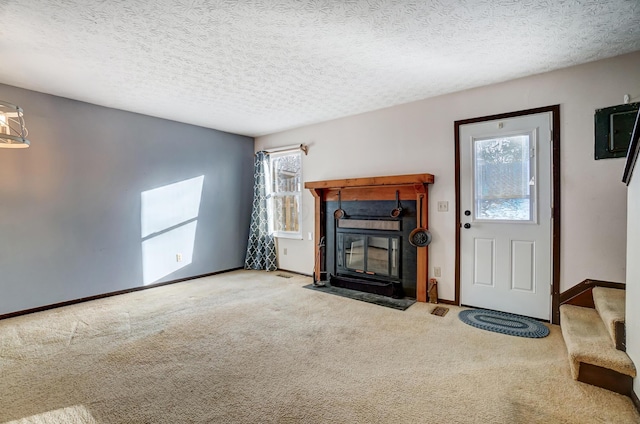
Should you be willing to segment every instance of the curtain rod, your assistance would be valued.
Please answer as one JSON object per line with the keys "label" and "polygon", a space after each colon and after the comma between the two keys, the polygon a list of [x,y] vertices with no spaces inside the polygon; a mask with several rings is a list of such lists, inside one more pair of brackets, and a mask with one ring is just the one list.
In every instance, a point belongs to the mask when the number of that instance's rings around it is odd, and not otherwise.
{"label": "curtain rod", "polygon": [[272,153],[290,151],[300,150],[304,152],[306,156],[308,153],[308,146],[304,144],[295,144],[297,145],[292,145],[274,148],[268,149],[264,149],[264,151],[268,153]]}

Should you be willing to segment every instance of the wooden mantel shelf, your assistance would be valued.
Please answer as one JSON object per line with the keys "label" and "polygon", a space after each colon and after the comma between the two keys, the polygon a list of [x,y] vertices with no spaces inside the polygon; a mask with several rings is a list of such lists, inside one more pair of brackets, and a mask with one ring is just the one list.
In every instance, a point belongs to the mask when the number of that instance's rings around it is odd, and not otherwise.
{"label": "wooden mantel shelf", "polygon": [[411,174],[409,175],[388,176],[345,179],[330,180],[310,182],[305,182],[305,188],[310,190],[319,189],[344,188],[361,187],[395,186],[402,185],[427,184],[433,184],[435,177],[431,174]]}

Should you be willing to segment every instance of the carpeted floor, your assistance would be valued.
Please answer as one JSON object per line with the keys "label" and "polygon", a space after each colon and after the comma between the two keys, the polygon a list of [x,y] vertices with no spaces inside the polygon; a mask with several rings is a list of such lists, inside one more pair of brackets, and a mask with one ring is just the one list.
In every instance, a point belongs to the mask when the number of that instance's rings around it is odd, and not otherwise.
{"label": "carpeted floor", "polygon": [[405,312],[301,288],[311,282],[306,277],[278,278],[275,273],[239,271],[0,321],[0,423],[298,423],[640,423],[640,417],[627,397],[571,380],[566,350],[558,327],[552,326],[550,335],[543,339],[528,339],[487,332],[465,325],[456,317],[460,309],[454,306],[444,318],[429,314],[434,305],[417,303]]}

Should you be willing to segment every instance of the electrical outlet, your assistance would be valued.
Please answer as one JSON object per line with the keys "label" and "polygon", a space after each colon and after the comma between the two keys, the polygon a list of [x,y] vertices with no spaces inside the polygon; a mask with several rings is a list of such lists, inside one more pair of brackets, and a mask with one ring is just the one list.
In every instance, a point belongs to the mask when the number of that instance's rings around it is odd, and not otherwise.
{"label": "electrical outlet", "polygon": [[287,255],[287,248],[284,248],[283,250],[283,254],[286,255]]}
{"label": "electrical outlet", "polygon": [[440,212],[448,212],[448,201],[438,201],[437,204],[437,211]]}
{"label": "electrical outlet", "polygon": [[433,270],[434,277],[441,277],[441,268],[439,267],[434,267]]}
{"label": "electrical outlet", "polygon": [[181,253],[177,253],[176,256],[176,262],[182,262],[183,258],[182,254]]}

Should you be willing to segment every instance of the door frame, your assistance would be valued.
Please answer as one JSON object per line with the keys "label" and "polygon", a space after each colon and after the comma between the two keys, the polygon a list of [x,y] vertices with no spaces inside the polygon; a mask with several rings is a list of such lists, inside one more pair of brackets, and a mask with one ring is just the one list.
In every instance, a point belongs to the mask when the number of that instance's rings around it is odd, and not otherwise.
{"label": "door frame", "polygon": [[560,169],[560,104],[506,113],[461,120],[454,122],[455,145],[455,211],[456,221],[455,226],[456,230],[455,275],[455,304],[460,306],[460,291],[461,255],[460,240],[461,236],[460,199],[460,126],[470,124],[535,114],[551,112],[552,145],[551,149],[552,195],[551,201],[552,207],[552,236],[551,240],[552,258],[552,304],[551,321],[554,325],[559,323],[560,268],[560,218],[561,214]]}

